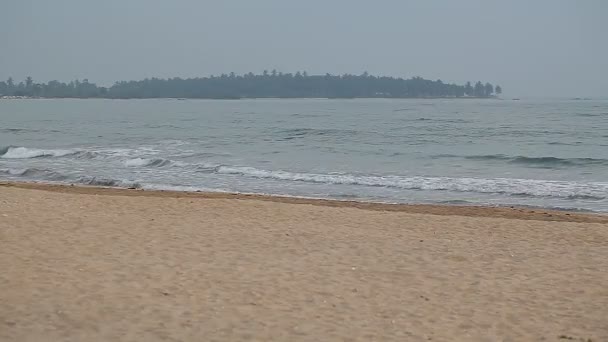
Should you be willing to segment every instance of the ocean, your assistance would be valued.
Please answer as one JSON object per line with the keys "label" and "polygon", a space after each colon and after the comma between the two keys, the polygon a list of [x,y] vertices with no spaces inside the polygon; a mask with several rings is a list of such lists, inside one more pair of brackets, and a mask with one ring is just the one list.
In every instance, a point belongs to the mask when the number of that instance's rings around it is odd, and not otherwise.
{"label": "ocean", "polygon": [[485,99],[299,99],[199,100],[157,99],[151,100],[38,99],[34,100],[0,100],[0,180],[79,184],[163,190],[234,192],[393,203],[424,203],[505,206],[515,205],[570,210],[608,212],[608,100],[524,100],[520,101]]}

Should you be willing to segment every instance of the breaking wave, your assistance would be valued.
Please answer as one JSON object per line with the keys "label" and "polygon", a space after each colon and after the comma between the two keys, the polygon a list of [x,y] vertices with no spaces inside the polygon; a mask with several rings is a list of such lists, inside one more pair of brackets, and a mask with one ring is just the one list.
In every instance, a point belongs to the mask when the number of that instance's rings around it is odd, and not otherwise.
{"label": "breaking wave", "polygon": [[80,184],[96,186],[111,187],[119,187],[140,189],[142,186],[140,183],[132,181],[125,180],[121,180],[99,177],[83,176],[78,178],[75,182]]}
{"label": "breaking wave", "polygon": [[[180,154],[172,159],[160,158],[157,151],[143,148],[133,149],[106,149],[102,148],[76,149],[45,149],[11,146],[0,148],[0,160],[5,159],[0,170],[0,176],[12,179],[38,180],[112,187],[147,188],[141,183],[129,180],[135,173],[142,182],[154,181],[160,187],[167,183],[186,188],[192,188],[199,185],[199,179],[226,184],[226,179],[256,183],[255,179],[263,180],[258,188],[271,188],[280,189],[291,182],[334,185],[357,186],[353,188],[341,187],[351,192],[367,192],[362,187],[370,187],[403,190],[403,196],[408,196],[408,191],[443,191],[455,193],[468,193],[467,198],[479,194],[496,194],[513,198],[524,197],[546,199],[573,200],[605,203],[608,199],[608,182],[553,181],[534,179],[411,176],[347,173],[319,173],[264,169],[248,166],[238,166],[213,163],[211,158],[217,155],[199,151],[193,151],[186,155]],[[453,158],[523,164],[532,167],[557,167],[598,165],[608,167],[608,159],[511,156],[500,154],[467,156],[457,155],[437,155],[433,158]],[[66,158],[56,161],[62,174],[50,169],[54,165],[51,160],[26,160],[35,158]],[[295,134],[322,134],[316,131],[291,131]],[[119,168],[97,171],[96,167],[102,168],[106,165]],[[174,171],[185,176],[176,182]],[[149,168],[148,172],[138,172],[136,168]],[[155,171],[150,168],[162,168],[167,169]],[[81,160],[77,165],[74,159]],[[94,171],[88,168],[89,163]]]}
{"label": "breaking wave", "polygon": [[492,179],[474,178],[430,177],[380,176],[341,174],[326,174],[298,173],[283,171],[271,171],[248,167],[219,166],[212,169],[215,173],[239,175],[256,178],[327,184],[339,184],[394,188],[408,190],[428,190],[462,192],[488,193],[501,194],[514,196],[550,197],[573,199],[602,200],[608,197],[608,183],[596,182],[579,183],[575,182],[520,179],[496,178]]}
{"label": "breaking wave", "polygon": [[[279,170],[268,170],[245,166],[236,166],[206,163],[188,164],[161,158],[152,159],[134,158],[122,162],[127,167],[161,167],[165,166],[186,167],[192,171],[208,174],[241,176],[252,179],[262,179],[289,182],[301,182],[314,184],[347,185],[407,190],[440,191],[487,194],[498,194],[513,197],[555,198],[573,200],[599,201],[608,199],[608,182],[587,182],[555,181],[531,179],[499,178],[436,177],[388,175],[374,175],[339,173],[315,173],[295,172]],[[90,185],[141,188],[140,184],[131,181],[85,175],[78,175],[66,176],[50,170],[33,168],[23,169],[0,169],[0,173],[10,176],[23,178],[72,182]]]}
{"label": "breaking wave", "polygon": [[25,168],[21,169],[0,169],[0,173],[8,176],[19,177],[23,177],[58,181],[62,180],[67,179],[67,177],[57,172],[50,170],[46,169],[30,168]]}
{"label": "breaking wave", "polygon": [[0,148],[0,158],[7,159],[24,159],[46,157],[60,157],[75,154],[79,152],[78,150],[54,149],[40,149],[23,147],[19,147],[9,146],[10,147]]}

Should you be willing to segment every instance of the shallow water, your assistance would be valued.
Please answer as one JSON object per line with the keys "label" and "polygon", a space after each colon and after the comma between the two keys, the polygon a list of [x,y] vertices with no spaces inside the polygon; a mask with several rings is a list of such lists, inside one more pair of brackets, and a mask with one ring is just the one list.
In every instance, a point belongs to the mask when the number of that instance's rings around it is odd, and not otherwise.
{"label": "shallow water", "polygon": [[338,100],[317,99],[301,100],[239,100],[235,101],[162,99],[158,100],[0,100],[0,179],[76,183],[163,189],[244,192],[402,203],[447,203],[501,205],[523,205],[608,212],[608,101],[535,100],[523,101],[493,100],[400,100],[374,99]]}

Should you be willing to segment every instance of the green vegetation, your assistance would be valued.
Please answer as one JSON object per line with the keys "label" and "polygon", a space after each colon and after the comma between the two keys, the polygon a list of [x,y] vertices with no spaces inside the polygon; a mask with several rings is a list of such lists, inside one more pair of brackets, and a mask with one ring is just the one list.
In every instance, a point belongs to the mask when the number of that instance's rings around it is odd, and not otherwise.
{"label": "green vegetation", "polygon": [[35,83],[31,77],[16,85],[13,78],[0,82],[0,95],[52,98],[116,98],[120,99],[137,98],[193,98],[216,99],[261,98],[382,98],[471,97],[488,98],[502,93],[502,87],[477,81],[473,87],[469,81],[464,85],[448,84],[438,80],[434,81],[416,77],[408,79],[370,75],[366,72],[361,75],[309,75],[305,72],[282,73],[275,70],[271,72],[265,71],[259,75],[251,73],[240,75],[233,73],[207,77],[182,79],[178,78],[160,79],[154,78],[137,81],[121,81],[108,88],[100,87],[86,79],[64,83],[57,81],[51,81],[47,83]]}

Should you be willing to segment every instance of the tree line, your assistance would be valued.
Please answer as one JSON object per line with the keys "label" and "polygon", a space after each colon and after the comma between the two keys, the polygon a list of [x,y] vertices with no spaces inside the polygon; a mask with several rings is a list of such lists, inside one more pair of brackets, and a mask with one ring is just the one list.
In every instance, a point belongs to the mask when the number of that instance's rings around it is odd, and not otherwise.
{"label": "tree line", "polygon": [[309,75],[305,72],[285,73],[275,71],[265,71],[261,74],[248,73],[243,75],[233,73],[216,76],[193,78],[170,78],[166,79],[152,78],[136,81],[120,81],[109,87],[98,86],[85,79],[72,81],[68,83],[53,81],[46,83],[36,83],[30,76],[17,84],[11,77],[6,81],[0,81],[0,96],[18,96],[52,98],[107,98],[118,99],[141,98],[191,98],[214,99],[265,98],[410,98],[443,97],[449,98],[472,97],[487,98],[502,94],[502,87],[479,81],[474,84],[470,82],[460,85],[429,80],[419,77],[413,77],[409,79],[371,75],[366,72],[360,75],[345,74],[341,75]]}

